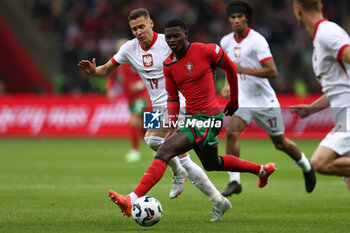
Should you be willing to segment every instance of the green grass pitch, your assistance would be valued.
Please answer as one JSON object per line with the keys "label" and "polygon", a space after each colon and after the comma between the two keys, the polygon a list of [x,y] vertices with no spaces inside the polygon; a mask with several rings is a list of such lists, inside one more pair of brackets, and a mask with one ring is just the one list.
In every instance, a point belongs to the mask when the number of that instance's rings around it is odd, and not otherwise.
{"label": "green grass pitch", "polygon": [[[130,218],[122,217],[117,207],[110,202],[107,196],[108,190],[112,188],[123,194],[127,194],[134,189],[153,158],[154,154],[145,144],[141,145],[143,158],[139,163],[124,163],[124,155],[128,152],[129,144],[128,140],[104,139],[0,139],[0,233],[20,232],[46,233],[53,232],[122,232],[126,233],[137,232],[197,232],[219,233],[226,232],[310,232],[315,233],[350,232],[350,202],[349,193],[342,178],[317,174],[317,185],[313,193],[307,194],[304,187],[304,181],[301,172],[288,156],[274,149],[271,142],[267,140],[241,140],[242,158],[259,163],[275,162],[279,169],[272,176],[268,185],[262,189],[257,188],[257,177],[250,174],[242,174],[243,193],[229,198],[233,207],[223,218],[221,222],[209,222],[212,216],[212,205],[208,198],[202,194],[187,180],[183,194],[173,201],[168,198],[171,182],[171,173],[168,168],[163,178],[148,194],[157,198],[162,204],[164,213],[160,222],[152,228],[144,228],[138,225]],[[221,192],[226,186],[229,176],[224,172],[208,172],[209,177]],[[296,141],[309,158],[318,144],[318,141]],[[225,143],[221,142],[219,146],[222,155]],[[198,162],[195,154],[191,153],[192,159]]]}

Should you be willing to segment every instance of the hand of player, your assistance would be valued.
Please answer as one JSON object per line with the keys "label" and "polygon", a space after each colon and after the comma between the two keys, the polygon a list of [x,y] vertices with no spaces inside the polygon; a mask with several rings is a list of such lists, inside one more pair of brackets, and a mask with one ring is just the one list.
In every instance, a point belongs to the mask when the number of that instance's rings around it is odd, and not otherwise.
{"label": "hand of player", "polygon": [[232,103],[230,100],[229,102],[226,106],[223,112],[226,116],[231,116],[237,111],[238,107],[238,102],[236,102]]}
{"label": "hand of player", "polygon": [[303,105],[300,105],[290,106],[290,109],[292,113],[296,113],[301,119],[302,117],[302,119],[307,117],[312,114],[311,108],[307,105],[301,104]]}
{"label": "hand of player", "polygon": [[96,60],[94,57],[91,64],[91,62],[87,60],[83,60],[78,63],[78,67],[80,68],[89,75],[91,75],[95,73],[96,71]]}
{"label": "hand of player", "polygon": [[238,74],[239,73],[243,73],[243,67],[239,64],[241,63],[235,63],[236,69]]}
{"label": "hand of player", "polygon": [[229,85],[226,85],[221,91],[222,96],[226,99],[229,99],[230,95],[230,89]]}

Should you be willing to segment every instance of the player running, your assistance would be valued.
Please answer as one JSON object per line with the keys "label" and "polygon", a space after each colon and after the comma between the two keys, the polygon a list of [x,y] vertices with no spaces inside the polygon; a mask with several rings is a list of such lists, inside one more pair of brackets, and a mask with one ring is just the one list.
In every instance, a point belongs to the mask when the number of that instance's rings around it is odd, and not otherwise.
{"label": "player running", "polygon": [[[278,100],[274,91],[269,83],[269,78],[275,78],[277,75],[277,70],[267,42],[263,36],[249,27],[252,21],[253,9],[248,3],[241,1],[231,1],[227,7],[227,15],[233,29],[233,32],[223,37],[220,43],[222,48],[236,65],[237,68],[239,88],[239,109],[232,117],[228,117],[226,128],[226,153],[240,157],[239,134],[255,119],[258,124],[265,129],[277,149],[281,150],[290,156],[302,170],[304,175],[306,190],[308,192],[312,192],[315,186],[316,181],[314,172],[311,167],[309,161],[293,141],[285,137],[284,132],[284,125]],[[234,172],[229,172],[230,182],[227,187],[222,193],[225,196],[229,196],[235,193],[237,194],[241,192],[242,188],[240,180],[240,173]],[[223,96],[228,98],[229,94],[229,88],[227,84],[222,91]]]}
{"label": "player running", "polygon": [[[225,115],[232,115],[238,108],[237,72],[234,64],[218,45],[213,44],[189,43],[187,30],[183,21],[179,19],[174,19],[167,22],[165,29],[165,40],[173,52],[169,56],[164,62],[164,73],[166,81],[166,89],[168,93],[168,107],[170,123],[176,123],[180,107],[179,96],[179,91],[183,94],[186,100],[186,117],[183,127],[171,134],[158,150],[154,160],[145,173],[136,189],[128,195],[124,196],[112,191],[114,199],[124,214],[130,217],[132,204],[139,197],[144,196],[162,177],[166,169],[168,161],[172,158],[189,150],[194,149],[202,164],[207,171],[229,171],[248,172],[259,176],[258,186],[262,188],[267,184],[269,177],[275,170],[275,165],[271,163],[262,165],[243,160],[231,155],[218,156],[218,140],[216,136],[221,130],[223,119],[223,115],[220,111],[215,93],[214,70],[217,66],[224,69],[231,89],[231,98],[224,111]],[[211,221],[221,220],[223,214],[232,206],[226,198],[222,197],[225,201],[220,204],[216,204],[213,209],[214,215]]]}
{"label": "player running", "polygon": [[[105,77],[122,64],[130,64],[138,73],[146,86],[148,90],[154,111],[158,110],[161,111],[166,110],[167,98],[167,93],[165,89],[165,80],[163,72],[163,62],[170,54],[171,50],[165,41],[164,34],[159,34],[153,31],[153,22],[150,18],[148,11],[143,8],[130,11],[129,20],[129,24],[133,33],[136,38],[125,43],[120,49],[106,64],[96,67],[96,62],[94,58],[92,63],[86,60],[79,62],[78,66],[90,75],[97,77]],[[187,176],[197,188],[210,198],[213,203],[217,205],[225,201],[220,193],[211,182],[205,172],[195,163],[191,160],[188,152],[184,150],[180,160],[176,157],[170,159],[168,165],[171,167],[174,174],[173,179],[173,185],[170,194],[170,198],[175,198],[182,192],[184,183]],[[148,129],[145,135],[145,143],[156,152],[163,143],[166,135],[168,131],[165,129],[161,130],[153,129]],[[181,101],[184,105],[183,97]]]}
{"label": "player running", "polygon": [[320,0],[294,0],[294,13],[300,27],[305,28],[313,37],[313,57],[312,61],[315,74],[322,87],[324,95],[309,105],[300,105],[291,107],[292,111],[296,113],[303,119],[316,112],[331,106],[334,118],[335,125],[331,132],[323,139],[311,158],[311,166],[318,172],[323,174],[332,175],[343,176],[350,191],[350,100],[350,39],[347,33],[338,25],[325,19],[322,12],[322,4]]}

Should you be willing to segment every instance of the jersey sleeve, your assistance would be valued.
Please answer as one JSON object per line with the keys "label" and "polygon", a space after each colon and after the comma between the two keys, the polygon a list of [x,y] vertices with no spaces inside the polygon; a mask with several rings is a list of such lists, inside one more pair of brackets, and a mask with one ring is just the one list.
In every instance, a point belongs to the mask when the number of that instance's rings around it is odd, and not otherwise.
{"label": "jersey sleeve", "polygon": [[220,65],[223,58],[223,55],[224,53],[221,47],[216,44],[209,44],[205,46],[207,46],[208,55],[210,62],[210,64],[213,66],[218,66]]}
{"label": "jersey sleeve", "polygon": [[128,46],[128,42],[121,46],[120,48],[116,54],[110,59],[112,63],[116,66],[118,66],[124,64],[129,64],[129,61],[127,57]]}
{"label": "jersey sleeve", "polygon": [[265,38],[259,35],[258,39],[255,42],[255,50],[257,58],[261,64],[265,61],[273,58],[273,57],[270,50],[269,46]]}
{"label": "jersey sleeve", "polygon": [[220,46],[223,50],[223,51],[227,53],[226,44],[227,44],[226,41],[226,37],[223,37],[220,41]]}
{"label": "jersey sleeve", "polygon": [[350,46],[350,40],[348,35],[342,28],[338,27],[331,30],[327,32],[329,33],[323,33],[319,40],[322,47],[324,47],[331,55],[333,57],[340,61],[343,50],[347,47]]}

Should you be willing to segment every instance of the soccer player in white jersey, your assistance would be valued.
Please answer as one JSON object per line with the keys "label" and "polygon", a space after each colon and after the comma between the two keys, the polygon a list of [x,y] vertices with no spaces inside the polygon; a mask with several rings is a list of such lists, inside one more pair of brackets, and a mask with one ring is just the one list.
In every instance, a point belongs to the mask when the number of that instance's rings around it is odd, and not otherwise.
{"label": "soccer player in white jersey", "polygon": [[[159,34],[153,31],[153,22],[150,18],[148,11],[143,8],[131,10],[129,17],[129,25],[135,37],[124,44],[120,49],[108,62],[103,65],[96,67],[96,62],[94,58],[92,62],[85,60],[79,62],[78,66],[88,74],[97,77],[105,77],[122,64],[129,64],[137,71],[147,88],[149,92],[152,104],[154,110],[162,110],[167,108],[167,93],[165,89],[165,80],[163,72],[163,62],[169,55],[171,51],[165,40],[164,34]],[[170,198],[175,198],[181,193],[185,180],[187,176],[197,188],[209,197],[215,206],[226,200],[211,182],[205,172],[195,163],[191,160],[189,154],[185,154],[170,160],[168,164],[171,167],[174,174],[173,179],[173,185],[170,194]],[[145,135],[145,141],[149,147],[156,151],[164,141],[164,138],[169,131],[164,130],[154,129],[148,129]],[[113,192],[111,189],[109,193],[113,201]],[[182,98],[181,102],[185,102]]]}
{"label": "soccer player in white jersey", "polygon": [[307,30],[313,37],[313,48],[314,46],[312,61],[315,74],[322,87],[324,95],[309,105],[300,105],[291,107],[292,111],[298,114],[302,119],[314,113],[330,106],[331,105],[335,123],[334,127],[321,142],[311,158],[311,165],[313,169],[322,174],[343,176],[350,191],[350,89],[350,39],[347,33],[338,25],[325,19],[322,12],[322,4],[320,0],[294,0],[294,13],[299,25]]}
{"label": "soccer player in white jersey", "polygon": [[[253,9],[248,3],[241,1],[231,1],[227,7],[227,15],[233,29],[233,32],[223,37],[220,43],[222,48],[236,65],[237,68],[239,88],[239,109],[233,116],[227,118],[226,142],[226,153],[240,156],[239,135],[249,124],[254,119],[259,125],[265,129],[277,149],[283,151],[293,159],[303,172],[305,180],[306,191],[311,193],[314,188],[316,181],[314,172],[311,167],[309,161],[293,141],[285,137],[284,132],[284,125],[280,110],[280,106],[274,91],[269,83],[269,78],[275,78],[277,75],[277,70],[266,39],[260,34],[249,27],[252,20]],[[240,173],[229,172],[230,178],[230,182],[227,187],[222,193],[225,196],[229,196],[234,193],[238,194],[243,190],[240,181]],[[226,98],[229,94],[228,85],[221,92]]]}

